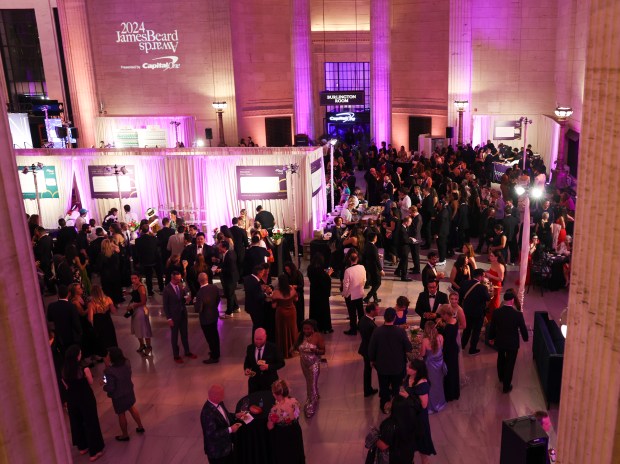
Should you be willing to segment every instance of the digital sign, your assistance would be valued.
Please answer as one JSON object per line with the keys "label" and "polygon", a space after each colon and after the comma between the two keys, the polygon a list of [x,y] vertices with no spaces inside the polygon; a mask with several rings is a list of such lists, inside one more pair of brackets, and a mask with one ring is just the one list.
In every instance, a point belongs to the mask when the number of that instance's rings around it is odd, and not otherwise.
{"label": "digital sign", "polygon": [[353,124],[362,124],[370,122],[370,116],[369,112],[327,112],[326,117],[328,123]]}
{"label": "digital sign", "polygon": [[91,197],[94,199],[118,198],[119,186],[122,198],[136,198],[137,196],[135,177],[135,167],[131,165],[124,166],[127,172],[125,175],[118,175],[118,185],[117,182],[117,176],[115,175],[113,166],[97,165],[90,165],[88,169],[91,193]]}
{"label": "digital sign", "polygon": [[365,105],[365,91],[322,91],[320,94],[320,106],[341,105]]}
{"label": "digital sign", "polygon": [[287,199],[287,187],[286,174],[282,166],[236,166],[237,177],[238,199],[242,200]]}

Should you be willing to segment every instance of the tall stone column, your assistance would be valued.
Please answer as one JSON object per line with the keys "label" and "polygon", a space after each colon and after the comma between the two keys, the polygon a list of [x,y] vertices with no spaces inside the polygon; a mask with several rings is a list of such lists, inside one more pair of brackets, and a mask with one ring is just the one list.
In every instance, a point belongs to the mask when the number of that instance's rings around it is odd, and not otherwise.
{"label": "tall stone column", "polygon": [[473,53],[472,46],[471,17],[471,0],[450,0],[449,35],[449,66],[448,99],[448,126],[454,127],[455,137],[452,143],[456,143],[456,135],[458,131],[458,111],[453,103],[457,100],[470,102],[463,113],[463,143],[471,142],[472,138],[471,127],[471,114],[472,58]]}
{"label": "tall stone column", "polygon": [[589,22],[581,141],[579,154],[578,193],[569,303],[567,340],[564,361],[558,435],[558,462],[563,464],[606,463],[618,462],[620,454],[620,335],[619,301],[620,249],[617,244],[620,228],[620,206],[617,201],[617,158],[600,149],[601,141],[618,139],[620,132],[617,122],[620,117],[620,35],[620,10],[616,0],[589,0],[589,16],[581,19]]}
{"label": "tall stone column", "polygon": [[293,75],[294,79],[294,120],[295,134],[306,134],[313,140],[316,136],[314,129],[314,95],[312,81],[311,27],[310,0],[292,0],[292,24],[291,34]]}
{"label": "tall stone column", "polygon": [[371,133],[378,147],[383,140],[391,144],[391,121],[392,117],[391,106],[391,83],[390,79],[391,69],[391,0],[371,0],[370,11],[371,57],[370,68],[371,76],[370,80],[371,102]]}
{"label": "tall stone column", "polygon": [[[25,212],[7,115],[3,110],[0,120],[0,210],[13,212],[12,216],[15,220],[7,221],[0,229],[0,320],[0,337],[2,344],[0,351],[0,447],[0,463],[22,464],[39,463],[65,464],[72,461],[64,419],[64,413],[60,403],[47,332],[46,322],[35,271],[33,254],[25,219]],[[5,108],[6,96],[0,92],[0,108]],[[0,73],[0,82],[5,79]]]}
{"label": "tall stone column", "polygon": [[63,43],[72,108],[74,126],[78,128],[80,137],[77,142],[80,147],[87,147],[96,146],[95,119],[98,115],[98,102],[94,66],[87,13],[86,0],[58,0],[57,3]]}

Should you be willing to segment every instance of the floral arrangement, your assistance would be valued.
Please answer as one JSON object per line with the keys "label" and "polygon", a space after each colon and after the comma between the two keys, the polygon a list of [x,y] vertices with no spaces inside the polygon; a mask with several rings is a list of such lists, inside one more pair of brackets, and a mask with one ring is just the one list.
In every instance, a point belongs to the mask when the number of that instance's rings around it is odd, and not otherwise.
{"label": "floral arrangement", "polygon": [[381,206],[372,206],[365,211],[366,214],[373,215],[380,215],[383,211],[384,208]]}
{"label": "floral arrangement", "polygon": [[213,239],[216,243],[217,241],[217,236],[220,231],[220,229],[216,227],[216,228],[213,229]]}
{"label": "floral arrangement", "polygon": [[272,239],[275,241],[282,240],[284,235],[284,233],[283,229],[278,228],[274,227],[272,230]]}
{"label": "floral arrangement", "polygon": [[140,224],[136,221],[135,220],[131,220],[127,225],[129,230],[132,232],[136,232],[138,229]]}
{"label": "floral arrangement", "polygon": [[421,334],[421,330],[419,326],[415,325],[412,325],[409,330],[411,339],[415,339],[419,335]]}

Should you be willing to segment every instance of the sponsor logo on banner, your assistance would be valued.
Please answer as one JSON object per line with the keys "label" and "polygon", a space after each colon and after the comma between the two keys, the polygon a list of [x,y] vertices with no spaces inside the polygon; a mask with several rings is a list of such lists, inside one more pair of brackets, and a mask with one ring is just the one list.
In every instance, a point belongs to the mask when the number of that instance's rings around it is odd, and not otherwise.
{"label": "sponsor logo on banner", "polygon": [[346,112],[344,113],[338,113],[329,117],[329,121],[334,122],[355,122],[356,120],[355,113],[351,112]]}
{"label": "sponsor logo on banner", "polygon": [[[179,42],[178,30],[166,32],[158,32],[153,29],[147,29],[144,22],[133,22],[122,22],[119,30],[115,31],[116,35],[116,43],[121,44],[126,44],[137,49],[139,53],[146,55],[150,53],[165,52],[177,53]],[[168,55],[164,56],[150,58],[150,61],[142,63],[142,65],[136,64],[121,65],[120,68],[124,70],[161,70],[166,71],[180,68],[179,58],[175,55]]]}

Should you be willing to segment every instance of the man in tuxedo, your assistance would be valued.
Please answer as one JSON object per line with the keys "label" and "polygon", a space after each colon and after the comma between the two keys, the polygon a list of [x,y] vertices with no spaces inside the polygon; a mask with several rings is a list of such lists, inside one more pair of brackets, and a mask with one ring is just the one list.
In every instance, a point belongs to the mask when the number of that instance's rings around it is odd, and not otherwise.
{"label": "man in tuxedo", "polygon": [[424,186],[422,189],[422,195],[423,197],[421,205],[421,214],[423,222],[422,229],[422,236],[424,240],[424,244],[420,249],[430,249],[432,241],[431,225],[433,216],[435,215],[435,209],[433,196],[430,193],[430,187]]}
{"label": "man in tuxedo", "polygon": [[415,206],[420,210],[422,206],[422,201],[423,199],[420,186],[416,184],[414,185],[413,186],[413,190],[410,196],[411,200],[412,206]]}
{"label": "man in tuxedo", "polygon": [[410,209],[411,217],[411,224],[409,227],[408,234],[411,239],[409,244],[411,253],[412,254],[413,268],[411,268],[411,273],[416,274],[420,274],[420,248],[421,240],[422,218],[416,206],[412,206]]}
{"label": "man in tuxedo", "polygon": [[205,234],[202,232],[197,232],[195,239],[195,243],[190,244],[184,251],[183,257],[188,260],[188,268],[194,265],[196,260],[199,255],[203,255],[208,266],[210,267],[212,264],[212,259],[215,254],[214,251],[210,245],[206,244]]}
{"label": "man in tuxedo", "polygon": [[181,255],[185,247],[185,233],[186,229],[184,225],[179,225],[177,228],[177,233],[174,235],[169,237],[167,244],[167,251],[169,251],[170,255]]}
{"label": "man in tuxedo", "polygon": [[448,240],[450,229],[450,214],[444,201],[440,200],[435,207],[437,211],[435,221],[435,227],[439,259],[439,264],[445,264],[448,253]]}
{"label": "man in tuxedo", "polygon": [[330,265],[334,270],[337,276],[341,276],[343,271],[344,255],[343,239],[342,237],[344,230],[342,227],[343,221],[342,217],[339,216],[334,219],[334,224],[331,229],[330,245],[330,249],[332,249]]}
{"label": "man in tuxedo", "polygon": [[268,250],[260,245],[261,240],[258,234],[254,234],[251,239],[251,246],[245,251],[244,266],[244,275],[246,276],[252,273],[254,268],[259,265],[265,264],[269,255]]}
{"label": "man in tuxedo", "polygon": [[432,251],[427,254],[427,263],[422,272],[422,282],[425,289],[429,281],[434,280],[438,281],[445,277],[445,273],[436,271],[436,266],[439,260],[436,252]]}
{"label": "man in tuxedo", "polygon": [[482,284],[484,277],[484,270],[479,268],[472,271],[472,278],[461,283],[459,291],[459,295],[466,318],[466,327],[463,331],[461,341],[461,347],[464,350],[471,337],[471,342],[469,352],[470,355],[477,355],[480,351],[477,347],[481,330],[483,325],[486,307],[490,298],[488,290],[486,286]]}
{"label": "man in tuxedo", "polygon": [[46,229],[40,226],[35,227],[34,242],[34,249],[33,249],[35,260],[39,262],[40,269],[44,274],[44,279],[48,293],[54,293],[54,285],[52,281],[53,244],[52,237],[47,233]]}
{"label": "man in tuxedo", "polygon": [[63,285],[58,285],[58,301],[52,303],[48,306],[47,313],[47,320],[49,324],[49,330],[54,332],[55,340],[64,358],[65,351],[70,346],[76,344],[80,344],[82,337],[82,327],[80,321],[80,317],[75,306],[68,301],[69,290],[67,286]]}
{"label": "man in tuxedo", "polygon": [[371,287],[370,290],[364,299],[364,303],[369,303],[371,296],[376,304],[381,301],[377,296],[377,292],[381,285],[381,279],[385,274],[381,262],[376,244],[378,237],[376,233],[370,232],[367,237],[367,241],[364,250],[364,267],[366,271],[367,283]]}
{"label": "man in tuxedo", "polygon": [[169,240],[175,233],[174,229],[170,225],[170,220],[167,216],[162,219],[162,228],[158,231],[156,235],[160,251],[161,262],[162,268],[165,268],[166,263],[169,257],[170,257],[170,253],[167,248],[168,242]]}
{"label": "man in tuxedo", "polygon": [[218,249],[222,257],[221,265],[217,272],[219,273],[225,298],[226,298],[227,302],[225,317],[232,317],[233,313],[238,311],[239,307],[237,301],[235,292],[239,277],[239,273],[237,267],[237,262],[234,250],[230,250],[230,244],[226,239],[218,243]]}
{"label": "man in tuxedo", "polygon": [[406,282],[410,282],[412,279],[407,276],[408,270],[408,259],[410,248],[410,243],[408,231],[412,221],[410,216],[408,216],[403,219],[401,223],[396,225],[393,235],[393,240],[399,260],[399,264],[395,272],[395,275],[400,276],[400,280]]}
{"label": "man in tuxedo", "polygon": [[213,284],[207,273],[202,272],[198,276],[198,280],[200,288],[196,295],[196,298],[194,306],[195,312],[199,314],[200,325],[210,350],[210,357],[202,362],[206,364],[213,364],[219,362],[220,354],[220,339],[217,325],[219,318],[219,313],[218,308],[220,301],[219,289]]}
{"label": "man in tuxedo", "polygon": [[153,296],[153,272],[155,271],[160,293],[164,288],[163,275],[161,265],[161,261],[159,253],[159,243],[156,237],[150,233],[148,224],[143,224],[140,228],[140,236],[135,240],[134,251],[135,264],[139,265],[146,280],[146,285],[149,296]]}
{"label": "man in tuxedo", "polygon": [[343,334],[355,336],[357,333],[357,320],[362,318],[364,314],[363,309],[364,286],[366,281],[366,272],[363,266],[359,262],[359,255],[353,252],[350,256],[351,266],[346,269],[344,273],[342,295],[345,299],[346,304],[349,316],[350,329]]}
{"label": "man in tuxedo", "polygon": [[204,451],[208,458],[210,464],[234,464],[234,458],[233,447],[231,434],[235,433],[243,424],[239,422],[235,422],[236,416],[228,411],[223,402],[225,394],[224,389],[221,385],[216,385],[211,386],[208,392],[208,399],[205,403],[200,414],[200,418],[203,434]]}
{"label": "man in tuxedo", "polygon": [[65,255],[66,247],[70,245],[74,245],[77,239],[77,231],[73,225],[68,226],[64,218],[58,219],[59,228],[57,232],[56,239],[56,246],[55,253],[58,254]]}
{"label": "man in tuxedo", "polygon": [[393,325],[396,315],[395,309],[390,307],[385,310],[384,317],[384,325],[375,329],[371,336],[368,349],[368,354],[371,364],[377,370],[379,382],[380,408],[385,413],[384,405],[398,394],[405,374],[406,354],[412,351],[412,346],[405,331]]}
{"label": "man in tuxedo", "polygon": [[[237,259],[237,268],[240,272],[243,268],[243,264],[245,256],[245,252],[249,245],[249,242],[247,233],[245,230],[238,226],[238,218],[234,217],[232,220],[232,227],[230,227],[230,231],[233,237],[234,249]],[[241,281],[241,275],[240,277],[240,283]]]}
{"label": "man in tuxedo", "polygon": [[270,237],[272,234],[272,230],[275,224],[275,219],[271,212],[263,209],[262,204],[256,207],[257,214],[255,218],[255,221],[260,223],[262,228],[268,230]]}
{"label": "man in tuxedo", "polygon": [[372,368],[369,357],[368,350],[372,335],[377,326],[376,327],[375,319],[378,314],[378,307],[376,303],[369,303],[365,309],[365,316],[359,321],[359,329],[361,337],[361,341],[358,352],[363,358],[364,364],[363,377],[364,393],[364,397],[368,397],[375,394],[379,391],[372,387]]}
{"label": "man in tuxedo", "polygon": [[415,311],[421,318],[420,327],[423,329],[426,322],[430,320],[436,320],[437,317],[436,312],[438,308],[441,304],[448,304],[448,298],[447,294],[438,290],[439,286],[438,282],[435,280],[430,280],[427,284],[426,289],[419,294],[416,304]]}
{"label": "man in tuxedo", "polygon": [[268,342],[266,331],[262,328],[258,328],[254,333],[254,343],[247,346],[244,364],[244,372],[248,379],[248,394],[259,391],[270,390],[272,385],[278,378],[278,370],[284,367],[285,361],[274,343]]}
{"label": "man in tuxedo", "polygon": [[503,393],[509,393],[512,389],[512,380],[514,368],[520,344],[519,339],[519,331],[524,342],[528,342],[528,332],[524,320],[523,313],[517,310],[514,306],[515,295],[511,289],[505,293],[502,307],[494,311],[489,329],[489,343],[495,347],[498,353],[497,362],[497,371],[499,379],[503,384]]}
{"label": "man in tuxedo", "polygon": [[256,329],[261,328],[265,328],[265,290],[266,285],[264,283],[265,275],[268,271],[264,269],[262,265],[256,265],[253,270],[252,274],[244,277],[245,305],[245,311],[251,316],[252,322],[252,333],[255,333]]}
{"label": "man in tuxedo", "polygon": [[190,351],[188,340],[188,319],[185,298],[185,289],[182,283],[182,275],[177,271],[171,272],[171,282],[164,288],[163,295],[163,307],[171,332],[171,339],[174,361],[179,364],[185,363],[179,355],[178,339],[180,334],[186,358],[195,359],[197,356]]}
{"label": "man in tuxedo", "polygon": [[510,253],[510,260],[506,261],[514,265],[519,262],[518,239],[519,220],[513,215],[513,208],[508,206],[505,210],[505,216],[502,222],[504,230],[504,235],[506,236],[508,249]]}

